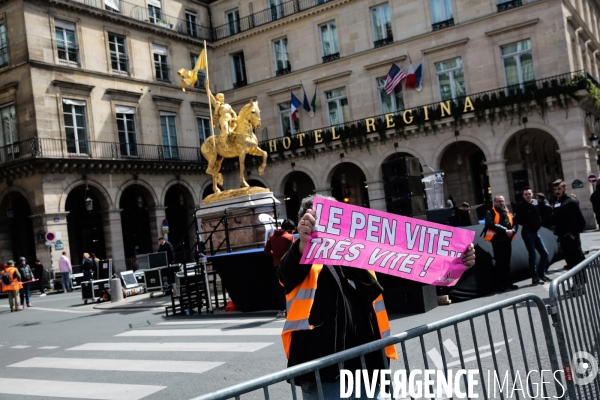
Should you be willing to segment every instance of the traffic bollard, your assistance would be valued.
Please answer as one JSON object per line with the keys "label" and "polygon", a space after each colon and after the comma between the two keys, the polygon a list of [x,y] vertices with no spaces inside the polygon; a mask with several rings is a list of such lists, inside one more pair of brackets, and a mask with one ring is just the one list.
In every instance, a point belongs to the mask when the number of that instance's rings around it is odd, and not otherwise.
{"label": "traffic bollard", "polygon": [[110,279],[111,302],[117,302],[124,301],[123,293],[121,284],[121,280],[118,278],[112,278],[114,279]]}

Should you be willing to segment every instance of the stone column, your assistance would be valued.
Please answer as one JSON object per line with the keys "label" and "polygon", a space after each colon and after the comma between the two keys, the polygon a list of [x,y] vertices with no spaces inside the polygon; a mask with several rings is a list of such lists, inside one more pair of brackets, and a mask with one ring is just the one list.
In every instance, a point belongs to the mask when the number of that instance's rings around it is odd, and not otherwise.
{"label": "stone column", "polygon": [[[34,238],[36,238],[36,251],[37,257],[48,270],[58,271],[58,261],[64,250],[71,259],[69,244],[69,237],[66,216],[70,213],[66,212],[64,213],[54,213],[38,214],[30,216],[33,220]],[[38,231],[43,231],[43,233],[52,232],[57,236],[52,246],[46,246],[44,241],[37,241],[37,235]],[[56,250],[56,244],[59,239],[62,244],[64,249]]]}
{"label": "stone column", "polygon": [[[592,184],[587,181],[587,177],[592,171],[592,161],[590,157],[589,146],[583,146],[570,149],[559,150],[561,157],[563,172],[563,179],[567,186],[567,193],[576,195],[580,203],[580,208],[588,224],[587,229],[595,229],[596,225],[591,203],[590,197],[594,189]],[[583,182],[583,188],[573,188],[572,184],[574,180],[579,180]]]}
{"label": "stone column", "polygon": [[112,209],[103,211],[102,215],[103,219],[103,225],[105,240],[106,253],[107,257],[116,260],[121,260],[125,259],[125,255],[123,241],[123,236],[121,214],[122,209]]}
{"label": "stone column", "polygon": [[506,159],[502,159],[498,160],[494,160],[486,161],[485,163],[488,167],[488,174],[490,186],[492,190],[492,200],[495,195],[501,195],[505,197],[505,199],[509,199],[510,194],[507,177],[506,166]]}
{"label": "stone column", "polygon": [[376,210],[378,210],[386,212],[387,210],[385,199],[384,184],[382,180],[376,181],[369,181],[365,183],[368,185],[368,192],[370,208]]}
{"label": "stone column", "polygon": [[153,243],[152,248],[155,253],[158,249],[158,237],[163,236],[162,231],[162,223],[165,218],[166,220],[166,207],[157,207],[148,209],[150,221],[151,238]]}

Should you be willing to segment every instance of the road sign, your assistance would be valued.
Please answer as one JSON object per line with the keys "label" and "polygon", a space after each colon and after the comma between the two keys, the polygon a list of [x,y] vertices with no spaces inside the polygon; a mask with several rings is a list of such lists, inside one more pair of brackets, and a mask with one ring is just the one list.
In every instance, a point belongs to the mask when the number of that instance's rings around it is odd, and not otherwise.
{"label": "road sign", "polygon": [[53,242],[54,241],[56,236],[55,235],[53,232],[47,232],[45,236],[46,241],[51,242]]}
{"label": "road sign", "polygon": [[61,242],[63,241],[57,240],[55,244],[55,250],[64,250],[64,244]]}
{"label": "road sign", "polygon": [[590,174],[588,177],[588,182],[592,183],[592,184],[596,183],[598,178],[597,177],[595,174]]}

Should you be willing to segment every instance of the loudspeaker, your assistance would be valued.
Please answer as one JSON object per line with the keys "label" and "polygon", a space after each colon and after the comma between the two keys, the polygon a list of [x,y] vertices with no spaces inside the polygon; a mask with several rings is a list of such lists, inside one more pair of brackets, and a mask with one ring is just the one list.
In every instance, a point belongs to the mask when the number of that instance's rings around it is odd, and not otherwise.
{"label": "loudspeaker", "polygon": [[397,199],[387,202],[387,212],[405,216],[412,217],[417,215],[421,215],[425,214],[425,207],[424,198],[421,196],[415,196],[413,197],[397,198]]}
{"label": "loudspeaker", "polygon": [[383,293],[384,302],[388,314],[421,313],[427,312],[438,306],[437,294],[436,287],[431,285],[426,285],[422,286],[393,288],[386,288]]}
{"label": "loudspeaker", "polygon": [[385,182],[387,180],[391,180],[400,177],[414,176],[419,177],[421,176],[421,169],[419,159],[415,157],[400,157],[384,163],[381,165],[382,170],[382,174]]}
{"label": "loudspeaker", "polygon": [[423,185],[420,176],[418,177],[408,176],[410,177],[399,177],[388,181],[384,181],[384,192],[386,198],[395,198],[415,196],[423,196]]}

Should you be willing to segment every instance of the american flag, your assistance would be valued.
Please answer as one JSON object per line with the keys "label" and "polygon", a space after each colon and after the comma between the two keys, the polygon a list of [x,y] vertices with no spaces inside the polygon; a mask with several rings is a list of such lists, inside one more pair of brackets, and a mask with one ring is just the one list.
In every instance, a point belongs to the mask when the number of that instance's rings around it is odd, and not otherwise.
{"label": "american flag", "polygon": [[401,68],[394,62],[386,78],[384,85],[384,89],[388,95],[392,94],[397,85],[407,76]]}

